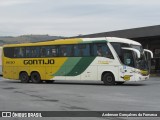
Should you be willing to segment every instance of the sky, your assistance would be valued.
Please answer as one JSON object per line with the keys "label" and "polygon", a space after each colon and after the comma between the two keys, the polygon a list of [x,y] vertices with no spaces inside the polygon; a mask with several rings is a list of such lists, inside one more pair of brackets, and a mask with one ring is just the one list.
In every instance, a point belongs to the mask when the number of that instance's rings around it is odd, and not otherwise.
{"label": "sky", "polygon": [[33,34],[39,35],[46,34],[56,36],[73,36],[105,32],[118,30],[134,28],[148,26],[156,25],[160,25],[160,0],[0,0],[0,36],[15,36]]}

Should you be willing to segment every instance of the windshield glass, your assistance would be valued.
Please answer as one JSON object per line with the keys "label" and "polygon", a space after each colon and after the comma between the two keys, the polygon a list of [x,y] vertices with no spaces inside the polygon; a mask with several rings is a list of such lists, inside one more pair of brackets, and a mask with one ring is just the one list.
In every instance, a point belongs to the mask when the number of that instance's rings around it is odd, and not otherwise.
{"label": "windshield glass", "polygon": [[[148,68],[146,58],[143,52],[143,50],[142,46],[138,45],[132,45],[124,43],[121,43],[111,42],[111,44],[117,53],[120,59],[123,64],[128,66],[137,68],[143,70],[149,69]],[[121,48],[123,47],[129,47],[129,48],[131,47],[136,49],[140,51],[141,55],[141,57],[139,60],[136,53],[130,50],[126,50]]]}
{"label": "windshield glass", "polygon": [[122,43],[118,43],[112,42],[111,44],[117,53],[120,59],[123,64],[128,66],[135,67],[134,57],[133,56],[133,52],[129,50],[122,49],[122,47],[130,47],[129,44]]}
{"label": "windshield glass", "polygon": [[141,55],[140,59],[139,60],[135,54],[136,58],[136,60],[137,68],[138,68],[142,70],[147,70],[148,68],[148,66],[145,54],[144,54],[142,46],[138,45],[131,45],[131,47],[136,49],[140,51]]}

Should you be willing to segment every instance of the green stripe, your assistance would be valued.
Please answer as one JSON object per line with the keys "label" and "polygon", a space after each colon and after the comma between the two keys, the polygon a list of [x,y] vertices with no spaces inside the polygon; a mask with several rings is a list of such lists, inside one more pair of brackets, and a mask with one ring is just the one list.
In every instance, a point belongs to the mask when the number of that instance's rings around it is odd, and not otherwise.
{"label": "green stripe", "polygon": [[96,57],[82,57],[81,59],[72,70],[73,71],[71,71],[65,76],[75,76],[79,75],[87,69],[87,68],[92,62],[95,58]]}
{"label": "green stripe", "polygon": [[80,61],[81,57],[68,57],[67,61],[63,64],[61,68],[54,74],[52,75],[55,76],[66,76],[76,65],[79,61]]}
{"label": "green stripe", "polygon": [[84,72],[87,68],[92,62],[95,58],[96,57],[70,57],[55,74],[52,75],[55,76],[75,76],[79,75]]}

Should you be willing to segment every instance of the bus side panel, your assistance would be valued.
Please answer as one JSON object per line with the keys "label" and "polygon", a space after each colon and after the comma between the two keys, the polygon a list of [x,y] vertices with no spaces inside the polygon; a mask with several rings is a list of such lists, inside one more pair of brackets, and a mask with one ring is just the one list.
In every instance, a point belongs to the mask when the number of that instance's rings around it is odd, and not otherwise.
{"label": "bus side panel", "polygon": [[98,80],[97,71],[97,65],[90,65],[81,75],[81,80],[96,80],[97,81]]}
{"label": "bus side panel", "polygon": [[36,72],[38,72],[40,74],[41,80],[46,80],[46,70],[45,66],[31,66],[30,69],[30,74],[35,71]]}
{"label": "bus side panel", "polygon": [[[45,69],[46,69],[45,74],[46,80],[65,80],[65,70],[64,66],[62,67],[64,68],[59,71],[60,68],[63,68],[60,66],[54,65],[52,66],[46,66]],[[55,73],[58,75],[60,76],[55,76]]]}
{"label": "bus side panel", "polygon": [[19,68],[14,66],[13,69],[14,67],[13,75],[12,79],[17,79],[15,80],[19,79],[18,70],[17,72],[18,69]]}
{"label": "bus side panel", "polygon": [[103,73],[106,72],[110,72],[114,75],[115,79],[115,81],[119,80],[119,66],[116,64],[118,64],[117,61],[118,60],[112,59],[101,57],[100,56],[97,60],[98,65],[97,63],[98,69],[98,80],[101,80],[102,76]]}
{"label": "bus side panel", "polygon": [[45,74],[45,79],[48,80],[52,79],[53,78],[52,73],[53,75],[53,70],[54,68],[50,66],[46,66],[48,67],[45,67],[45,71],[46,69]]}
{"label": "bus side panel", "polygon": [[[78,69],[74,69],[75,68],[75,63],[74,64],[68,64],[68,65],[67,64],[65,68],[67,69],[65,71],[66,71],[66,80],[80,80],[80,75],[79,75],[79,72]],[[77,68],[80,68],[82,66],[76,65]],[[70,68],[71,68],[71,69]],[[69,69],[70,69],[70,70]],[[73,69],[74,69],[74,70]]]}
{"label": "bus side panel", "polygon": [[13,79],[13,77],[14,67],[10,66],[7,66],[3,67],[3,76],[4,78]]}

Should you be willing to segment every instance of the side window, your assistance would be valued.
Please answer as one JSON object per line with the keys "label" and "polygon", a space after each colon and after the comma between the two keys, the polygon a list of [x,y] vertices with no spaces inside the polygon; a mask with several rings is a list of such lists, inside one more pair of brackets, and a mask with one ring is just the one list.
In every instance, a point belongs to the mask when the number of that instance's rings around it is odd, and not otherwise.
{"label": "side window", "polygon": [[57,46],[51,46],[50,49],[50,57],[54,57],[58,56],[58,51]]}
{"label": "side window", "polygon": [[59,47],[59,56],[63,57],[64,55],[64,57],[67,56],[67,46],[65,45],[63,45]]}
{"label": "side window", "polygon": [[134,60],[132,51],[127,50],[123,50],[123,63],[128,66],[134,67]]}
{"label": "side window", "polygon": [[46,57],[47,55],[47,51],[46,47],[41,47],[40,50],[40,57]]}
{"label": "side window", "polygon": [[24,58],[25,56],[25,48],[19,48],[19,56],[20,58]]}
{"label": "side window", "polygon": [[73,57],[74,52],[73,47],[73,45],[67,45],[66,52],[67,50],[67,56],[72,57]]}
{"label": "side window", "polygon": [[63,45],[59,47],[59,56],[63,56],[61,57],[65,56],[68,57],[73,56],[73,45]]}
{"label": "side window", "polygon": [[34,58],[35,56],[35,58],[39,57],[39,49],[41,48],[37,47],[26,47],[26,57],[29,58]]}
{"label": "side window", "polygon": [[31,54],[31,52],[30,47],[26,47],[26,57],[29,58],[30,58]]}
{"label": "side window", "polygon": [[86,57],[90,56],[90,45],[88,44],[81,44],[77,45],[74,45],[74,56],[81,57]]}
{"label": "side window", "polygon": [[94,56],[98,56],[105,57],[113,59],[113,56],[108,46],[106,45],[108,44],[102,43],[97,43],[99,44],[94,44],[93,46],[94,52]]}
{"label": "side window", "polygon": [[6,47],[7,48],[3,48],[5,58],[6,57],[13,58],[14,56],[14,48]]}
{"label": "side window", "polygon": [[44,46],[46,47],[42,47],[42,52],[41,50],[42,56],[43,58],[43,56],[46,57],[54,57],[58,55],[58,51],[56,50],[58,50],[56,46]]}
{"label": "side window", "polygon": [[14,57],[17,58],[21,58],[25,57],[25,48],[19,47],[15,48],[14,49]]}
{"label": "side window", "polygon": [[18,58],[19,54],[19,48],[14,48],[14,58]]}

